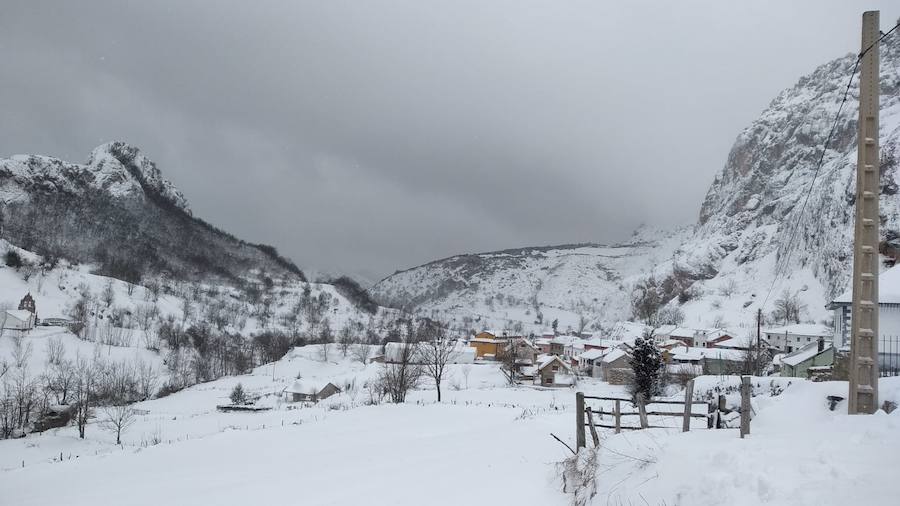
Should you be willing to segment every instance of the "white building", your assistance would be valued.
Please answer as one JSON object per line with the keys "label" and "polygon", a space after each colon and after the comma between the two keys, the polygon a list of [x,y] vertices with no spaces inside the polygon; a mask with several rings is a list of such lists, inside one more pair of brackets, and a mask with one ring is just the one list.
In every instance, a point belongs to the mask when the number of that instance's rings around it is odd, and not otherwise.
{"label": "white building", "polygon": [[27,310],[5,310],[0,315],[0,328],[7,330],[29,330],[33,328],[35,324],[35,317],[33,313]]}
{"label": "white building", "polygon": [[832,341],[835,331],[830,327],[824,325],[814,324],[796,324],[780,327],[763,329],[763,335],[770,347],[789,353],[804,347],[812,343],[817,343],[819,338],[823,338],[827,341]]}
{"label": "white building", "polygon": [[[897,339],[900,334],[900,266],[896,266],[882,273],[879,277],[879,299],[878,303],[879,313],[879,338],[883,340],[888,339]],[[827,307],[834,311],[834,319],[833,340],[836,347],[840,348],[850,345],[850,340],[852,309],[852,287],[832,301]]]}

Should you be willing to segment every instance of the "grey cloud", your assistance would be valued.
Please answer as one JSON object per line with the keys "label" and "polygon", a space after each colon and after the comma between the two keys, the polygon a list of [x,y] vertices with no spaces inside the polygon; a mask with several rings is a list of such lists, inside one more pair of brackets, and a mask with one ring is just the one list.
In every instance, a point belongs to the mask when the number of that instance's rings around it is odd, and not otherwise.
{"label": "grey cloud", "polygon": [[[83,161],[92,147],[106,140],[121,139],[141,147],[186,194],[198,215],[248,240],[272,243],[306,268],[350,272],[372,278],[439,257],[459,253],[536,244],[620,240],[642,221],[665,226],[692,223],[708,184],[723,163],[733,139],[779,91],[822,62],[857,49],[860,7],[844,1],[766,2],[650,3],[478,1],[451,2],[391,1],[133,2],[90,0],[82,2],[12,0],[0,18],[0,52],[6,65],[0,87],[0,156],[30,151]],[[900,8],[877,1],[883,24],[896,17]]]}

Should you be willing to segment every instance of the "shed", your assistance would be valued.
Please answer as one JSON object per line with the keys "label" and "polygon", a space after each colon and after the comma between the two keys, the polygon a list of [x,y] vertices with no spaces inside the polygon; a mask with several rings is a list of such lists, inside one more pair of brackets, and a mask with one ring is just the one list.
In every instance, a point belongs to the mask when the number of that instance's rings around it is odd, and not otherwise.
{"label": "shed", "polygon": [[340,388],[330,382],[320,384],[309,382],[298,380],[284,390],[286,399],[291,402],[309,401],[314,402],[325,399],[333,395],[341,392]]}

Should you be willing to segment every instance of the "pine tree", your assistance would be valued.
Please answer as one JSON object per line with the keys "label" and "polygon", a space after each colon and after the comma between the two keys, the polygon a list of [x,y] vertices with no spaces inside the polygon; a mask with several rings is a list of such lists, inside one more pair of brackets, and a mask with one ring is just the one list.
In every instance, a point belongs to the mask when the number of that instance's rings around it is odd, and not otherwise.
{"label": "pine tree", "polygon": [[634,380],[631,386],[632,395],[642,394],[645,399],[649,399],[653,396],[659,393],[659,382],[662,365],[662,359],[659,350],[654,343],[651,337],[646,337],[637,338],[630,363],[634,374]]}

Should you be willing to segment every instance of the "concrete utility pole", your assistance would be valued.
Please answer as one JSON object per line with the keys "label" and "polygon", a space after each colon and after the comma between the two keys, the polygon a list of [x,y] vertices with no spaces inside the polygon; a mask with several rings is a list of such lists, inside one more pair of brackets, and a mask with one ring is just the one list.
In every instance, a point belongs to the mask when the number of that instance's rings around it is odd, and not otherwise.
{"label": "concrete utility pole", "polygon": [[848,412],[852,414],[862,413],[871,414],[878,409],[878,340],[879,208],[879,86],[879,11],[867,11],[862,14],[862,52],[867,50],[860,63],[857,181],[851,336],[851,355]]}

